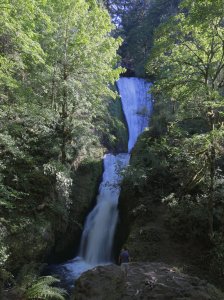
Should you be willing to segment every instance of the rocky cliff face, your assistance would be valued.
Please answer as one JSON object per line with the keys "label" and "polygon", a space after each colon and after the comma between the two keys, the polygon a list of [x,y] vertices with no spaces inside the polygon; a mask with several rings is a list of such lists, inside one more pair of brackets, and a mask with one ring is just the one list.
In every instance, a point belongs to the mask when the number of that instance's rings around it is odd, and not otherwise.
{"label": "rocky cliff face", "polygon": [[14,226],[7,238],[7,242],[10,247],[10,254],[7,261],[9,270],[16,273],[32,262],[39,264],[47,260],[58,261],[73,257],[77,245],[80,237],[85,216],[93,203],[97,193],[99,184],[102,174],[102,159],[103,153],[102,149],[98,149],[96,155],[90,159],[82,161],[72,173],[72,191],[69,200],[70,206],[68,210],[63,200],[57,192],[54,182],[49,183],[50,188],[46,192],[47,196],[43,197],[36,209],[20,211],[14,215]]}
{"label": "rocky cliff face", "polygon": [[72,300],[78,299],[79,300],[125,300],[140,299],[144,300],[148,299],[161,300],[169,300],[173,299],[178,300],[223,300],[224,296],[222,293],[209,283],[196,277],[191,277],[180,272],[171,266],[161,263],[133,263],[135,262],[129,264],[129,269],[127,278],[125,278],[119,266],[113,265],[98,267],[83,274],[75,284],[75,289],[71,299]]}
{"label": "rocky cliff face", "polygon": [[62,228],[62,230],[57,232],[56,242],[55,243],[54,254],[57,259],[63,261],[67,259],[65,258],[70,258],[74,257],[75,252],[77,249],[81,235],[85,217],[94,204],[97,195],[98,189],[102,174],[103,169],[102,158],[103,152],[98,158],[97,158],[81,163],[77,170],[73,174],[73,181],[71,197],[72,204],[71,206],[69,215],[67,220]]}

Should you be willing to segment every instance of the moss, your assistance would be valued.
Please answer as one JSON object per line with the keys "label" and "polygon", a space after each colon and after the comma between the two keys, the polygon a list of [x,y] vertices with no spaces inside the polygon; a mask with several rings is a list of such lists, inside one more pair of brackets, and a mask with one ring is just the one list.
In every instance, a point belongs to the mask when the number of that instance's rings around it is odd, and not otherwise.
{"label": "moss", "polygon": [[[18,270],[18,269],[29,261],[41,261],[49,254],[54,243],[54,234],[50,220],[45,219],[39,216],[32,219],[27,217],[20,218],[16,220],[14,225],[11,229],[11,234],[8,235],[7,244],[10,245],[10,255],[7,264],[9,269],[12,271]],[[24,222],[22,223],[17,223],[18,220]]]}
{"label": "moss", "polygon": [[110,127],[110,133],[114,136],[113,140],[109,142],[109,149],[113,152],[119,153],[120,152],[127,152],[128,148],[127,149],[128,141],[128,131],[126,122],[122,108],[121,100],[118,96],[114,102],[112,99],[109,105],[109,111],[111,116]]}

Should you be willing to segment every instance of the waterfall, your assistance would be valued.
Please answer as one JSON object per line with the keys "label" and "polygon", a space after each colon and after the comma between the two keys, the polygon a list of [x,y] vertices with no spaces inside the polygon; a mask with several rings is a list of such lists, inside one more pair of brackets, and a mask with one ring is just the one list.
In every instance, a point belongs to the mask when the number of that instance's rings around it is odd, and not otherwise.
{"label": "waterfall", "polygon": [[112,253],[113,239],[118,217],[118,211],[117,207],[120,190],[120,186],[119,184],[121,179],[120,172],[129,162],[129,154],[121,154],[115,155],[109,154],[104,156],[104,168],[103,179],[99,189],[99,194],[97,198],[97,203],[94,209],[90,213],[87,218],[81,241],[81,247],[80,256],[84,258],[85,261],[91,264],[106,263],[111,261]]}
{"label": "waterfall", "polygon": [[124,113],[128,126],[129,133],[128,150],[130,152],[136,142],[138,137],[144,130],[148,125],[149,121],[149,117],[151,113],[152,107],[151,95],[148,92],[151,84],[142,79],[136,78],[123,78],[125,77],[119,79],[117,83],[119,91],[121,97],[122,105]]}
{"label": "waterfall", "polygon": [[64,265],[70,274],[69,276],[75,278],[79,277],[81,273],[97,265],[101,264],[110,263],[112,259],[112,251],[114,235],[118,217],[118,201],[120,190],[120,182],[122,178],[120,171],[126,167],[129,162],[130,152],[136,142],[138,137],[148,125],[150,115],[152,107],[151,97],[148,93],[150,85],[145,80],[136,78],[120,78],[117,83],[121,98],[122,106],[127,123],[129,132],[128,153],[124,153],[116,155],[108,154],[104,156],[104,170],[102,183],[100,185],[96,205],[87,217],[82,236],[79,256]]}
{"label": "waterfall", "polygon": [[[99,194],[97,198],[97,204],[87,218],[82,236],[80,256],[88,263],[93,264],[106,263],[111,261],[113,241],[115,229],[118,217],[118,211],[117,207],[120,190],[119,184],[121,177],[118,172],[128,165],[129,159],[129,154],[122,154],[114,155],[110,154],[105,156],[104,161],[104,170],[103,179],[99,189]],[[150,96],[148,92],[150,85],[145,80],[136,78],[120,78],[117,83],[122,103],[123,110],[128,124],[129,134],[128,151],[130,152],[136,142],[139,135],[148,125],[152,104]]]}

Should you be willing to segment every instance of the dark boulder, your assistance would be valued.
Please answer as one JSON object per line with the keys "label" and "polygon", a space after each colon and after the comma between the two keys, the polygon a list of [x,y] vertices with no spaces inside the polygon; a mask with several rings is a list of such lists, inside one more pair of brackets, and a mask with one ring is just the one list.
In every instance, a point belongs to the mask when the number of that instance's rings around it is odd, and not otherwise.
{"label": "dark boulder", "polygon": [[71,299],[74,300],[118,300],[122,299],[127,300],[135,299],[168,300],[224,300],[224,295],[212,285],[207,282],[207,281],[181,273],[173,267],[162,263],[146,263],[140,262],[138,263],[130,263],[127,279],[125,278],[119,266],[114,265],[102,266],[93,269],[83,274],[75,283],[75,289]]}

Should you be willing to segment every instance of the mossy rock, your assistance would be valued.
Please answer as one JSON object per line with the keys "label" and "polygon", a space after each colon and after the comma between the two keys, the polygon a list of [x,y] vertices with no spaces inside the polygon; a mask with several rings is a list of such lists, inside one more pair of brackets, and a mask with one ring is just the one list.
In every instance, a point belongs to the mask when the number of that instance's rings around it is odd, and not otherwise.
{"label": "mossy rock", "polygon": [[61,230],[58,228],[56,236],[56,243],[54,249],[54,255],[56,260],[61,261],[74,257],[75,253],[78,249],[79,241],[80,240],[85,218],[94,205],[98,191],[98,189],[102,176],[103,168],[102,159],[102,155],[98,157],[84,160],[79,166],[78,169],[73,171],[72,176],[73,182],[71,196],[72,203],[70,209],[67,223],[65,223],[65,229],[61,228]]}
{"label": "mossy rock", "polygon": [[29,219],[26,219],[27,224],[18,224],[16,228],[14,233],[9,234],[7,242],[10,246],[10,255],[7,264],[9,269],[12,271],[18,270],[21,266],[25,265],[29,261],[43,261],[50,253],[55,241],[55,237],[50,220],[46,220],[42,218],[34,218],[33,220]]}

